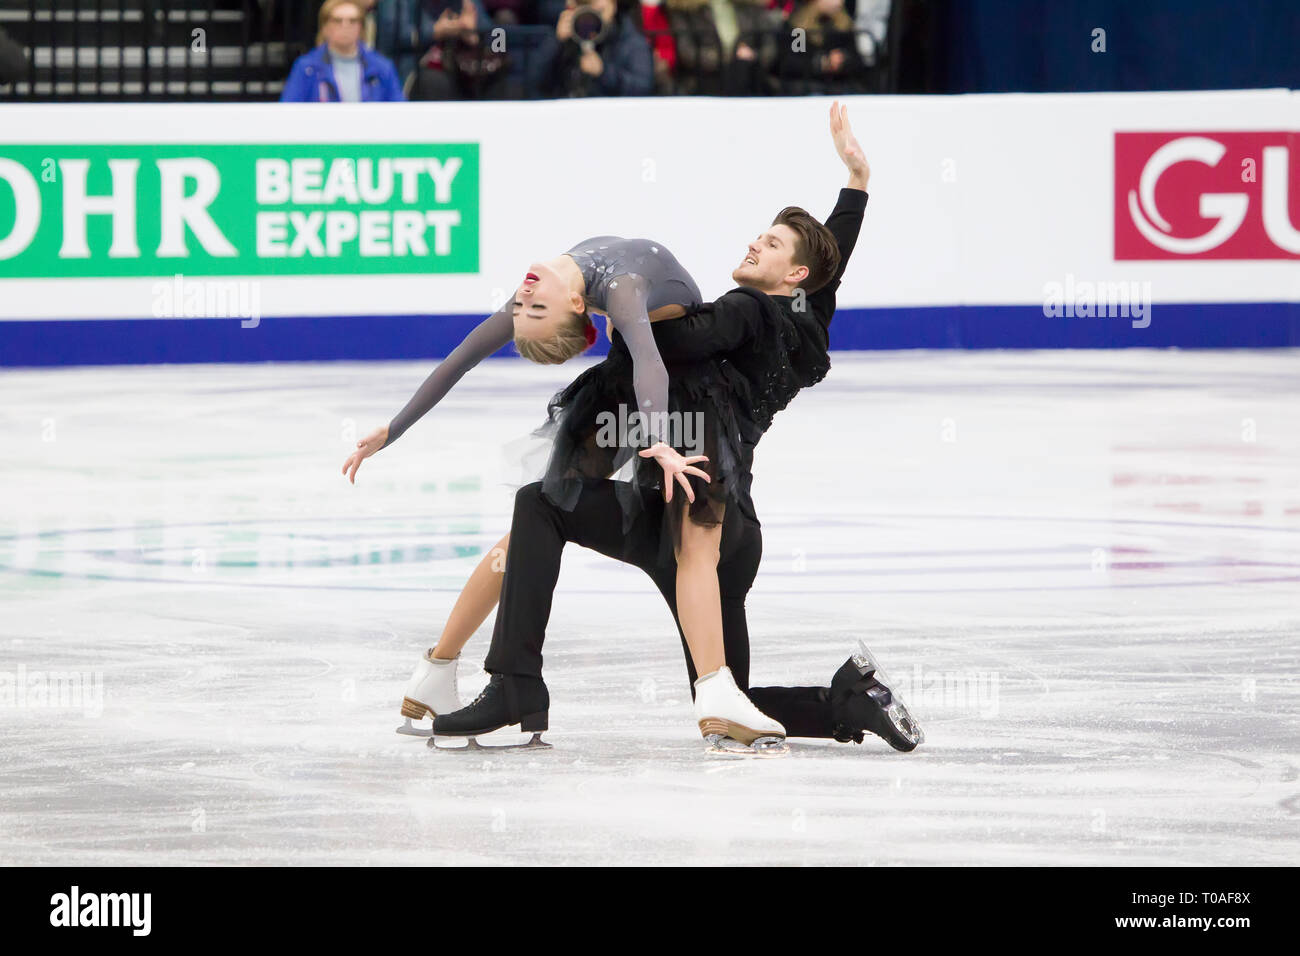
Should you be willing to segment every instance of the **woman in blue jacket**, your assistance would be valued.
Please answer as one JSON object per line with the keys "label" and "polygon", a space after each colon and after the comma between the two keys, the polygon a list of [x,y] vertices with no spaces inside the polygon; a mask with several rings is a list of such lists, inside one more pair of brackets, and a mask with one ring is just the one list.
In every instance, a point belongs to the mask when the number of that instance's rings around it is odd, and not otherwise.
{"label": "woman in blue jacket", "polygon": [[393,63],[381,54],[367,47],[360,39],[364,13],[357,0],[325,0],[319,15],[319,46],[299,57],[294,63],[281,95],[281,102],[380,102],[404,100],[401,83]]}

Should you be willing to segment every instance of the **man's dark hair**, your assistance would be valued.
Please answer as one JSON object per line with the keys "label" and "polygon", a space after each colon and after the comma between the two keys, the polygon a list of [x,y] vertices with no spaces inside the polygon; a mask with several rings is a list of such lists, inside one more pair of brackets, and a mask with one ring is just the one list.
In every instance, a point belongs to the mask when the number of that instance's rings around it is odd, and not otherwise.
{"label": "man's dark hair", "polygon": [[810,272],[798,286],[810,293],[816,292],[827,284],[836,275],[840,262],[840,253],[833,234],[826,226],[805,210],[794,205],[780,210],[771,225],[785,225],[796,233],[793,260],[794,264],[806,266]]}

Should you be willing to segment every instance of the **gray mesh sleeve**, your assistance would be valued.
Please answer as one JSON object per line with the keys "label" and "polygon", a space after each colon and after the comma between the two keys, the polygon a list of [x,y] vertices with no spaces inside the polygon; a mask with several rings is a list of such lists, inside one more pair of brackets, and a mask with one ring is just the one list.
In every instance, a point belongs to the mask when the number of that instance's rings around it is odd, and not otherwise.
{"label": "gray mesh sleeve", "polygon": [[667,418],[669,377],[655,342],[647,310],[648,284],[641,276],[625,274],[612,281],[607,295],[608,315],[627,344],[633,363],[633,384],[639,411],[648,417],[646,424],[650,439],[647,445],[659,440],[668,440],[670,431]]}
{"label": "gray mesh sleeve", "polygon": [[458,346],[428,376],[405,406],[390,422],[387,441],[383,447],[387,447],[399,438],[409,427],[437,404],[468,370],[511,341],[513,337],[512,298],[472,330]]}

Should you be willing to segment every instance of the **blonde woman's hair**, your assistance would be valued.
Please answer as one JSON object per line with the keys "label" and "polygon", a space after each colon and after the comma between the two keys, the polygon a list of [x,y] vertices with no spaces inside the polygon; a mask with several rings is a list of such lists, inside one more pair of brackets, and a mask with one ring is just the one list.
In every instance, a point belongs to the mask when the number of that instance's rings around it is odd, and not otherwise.
{"label": "blonde woman's hair", "polygon": [[539,364],[550,365],[561,364],[583,352],[588,348],[586,329],[590,319],[587,313],[574,312],[566,319],[560,323],[556,332],[548,338],[528,338],[516,335],[514,342],[516,349],[522,357]]}
{"label": "blonde woman's hair", "polygon": [[324,28],[326,24],[337,8],[346,5],[351,5],[356,9],[364,27],[367,13],[361,0],[325,0],[320,10],[318,18],[318,32],[315,45],[319,46],[325,42]]}

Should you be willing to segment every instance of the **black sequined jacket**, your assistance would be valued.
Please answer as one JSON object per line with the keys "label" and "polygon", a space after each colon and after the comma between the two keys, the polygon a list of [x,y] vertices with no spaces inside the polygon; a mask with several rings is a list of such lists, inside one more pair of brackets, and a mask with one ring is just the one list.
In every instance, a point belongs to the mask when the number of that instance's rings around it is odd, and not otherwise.
{"label": "black sequined jacket", "polygon": [[740,404],[751,412],[747,416],[760,435],[769,428],[776,413],[784,409],[800,389],[820,382],[829,369],[829,327],[835,311],[837,290],[859,234],[867,201],[866,191],[842,188],[835,207],[825,223],[835,237],[840,253],[840,264],[834,277],[821,290],[801,298],[768,295],[742,286],[709,303],[697,307],[682,318],[655,323],[653,333],[662,358],[668,366],[712,359],[730,364],[742,376],[736,385],[744,391]]}
{"label": "black sequined jacket", "polygon": [[746,476],[741,494],[741,509],[747,518],[758,523],[749,490],[754,448],[774,419],[801,389],[822,381],[829,369],[829,327],[836,308],[836,293],[859,234],[867,201],[866,191],[844,188],[826,224],[834,236],[840,252],[840,264],[834,278],[821,289],[799,300],[786,296],[772,296],[741,286],[713,301],[694,308],[683,317],[652,324],[656,344],[672,378],[681,367],[705,361],[715,361],[736,410],[742,446],[738,451]]}

